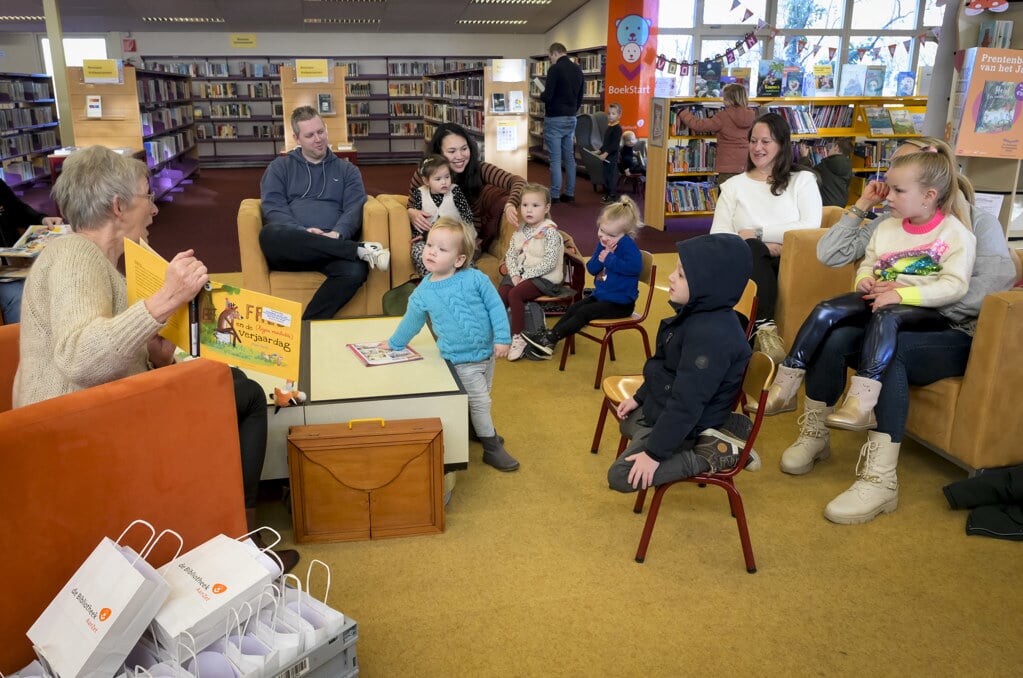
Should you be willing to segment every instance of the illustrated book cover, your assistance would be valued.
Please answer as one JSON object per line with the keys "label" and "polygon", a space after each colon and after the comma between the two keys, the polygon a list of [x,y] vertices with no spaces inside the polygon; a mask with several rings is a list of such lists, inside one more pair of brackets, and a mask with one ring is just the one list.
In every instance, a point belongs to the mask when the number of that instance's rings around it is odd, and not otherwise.
{"label": "illustrated book cover", "polygon": [[722,64],[719,60],[699,63],[694,65],[695,72],[694,83],[694,96],[713,98],[720,97],[722,88],[721,80],[722,72]]}
{"label": "illustrated book cover", "polygon": [[38,256],[46,246],[55,238],[70,233],[70,227],[66,225],[55,225],[51,226],[37,225],[31,225],[12,247],[0,248],[0,257],[15,257],[34,258]]}
{"label": "illustrated book cover", "polygon": [[864,77],[864,96],[871,97],[878,97],[883,96],[886,68],[879,65],[867,65]]}
{"label": "illustrated book cover", "polygon": [[786,66],[783,70],[783,96],[788,97],[799,97],[804,96],[803,85],[803,78],[804,74],[801,68],[797,66]]}
{"label": "illustrated book cover", "polygon": [[910,111],[906,109],[901,109],[891,108],[887,110],[890,120],[893,133],[897,135],[913,135],[917,134],[916,128]]}
{"label": "illustrated book cover", "polygon": [[840,96],[845,96],[858,97],[864,95],[864,81],[866,74],[866,66],[857,64],[843,64],[840,73],[840,83],[839,92]]}
{"label": "illustrated book cover", "polygon": [[814,96],[835,96],[836,90],[832,64],[819,64],[813,66]]}
{"label": "illustrated book cover", "polygon": [[781,96],[783,83],[782,81],[784,65],[784,62],[780,60],[760,60],[759,65],[758,73],[757,96],[762,97]]}
{"label": "illustrated book cover", "polygon": [[863,110],[867,120],[871,135],[879,136],[882,135],[891,135],[895,134],[890,117],[887,110],[883,107],[864,107]]}
{"label": "illustrated book cover", "polygon": [[952,144],[957,155],[1013,159],[1023,159],[1023,87],[1019,85],[1023,77],[1023,66],[1019,62],[1019,50],[971,48],[957,54],[956,68],[948,119],[952,127]]}
{"label": "illustrated book cover", "polygon": [[914,96],[916,88],[916,75],[911,71],[902,71],[897,74],[896,81],[896,96]]}
{"label": "illustrated book cover", "polygon": [[410,346],[400,350],[393,350],[382,346],[383,342],[348,343],[347,346],[365,366],[375,366],[410,362],[423,359],[421,355]]}

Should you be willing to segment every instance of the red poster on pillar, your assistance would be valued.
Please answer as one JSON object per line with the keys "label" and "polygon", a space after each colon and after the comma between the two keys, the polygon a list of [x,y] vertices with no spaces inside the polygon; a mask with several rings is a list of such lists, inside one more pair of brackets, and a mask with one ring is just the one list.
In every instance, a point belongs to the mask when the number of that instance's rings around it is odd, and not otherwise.
{"label": "red poster on pillar", "polygon": [[605,107],[613,102],[622,105],[622,125],[624,130],[632,130],[641,138],[648,136],[650,102],[654,92],[657,52],[657,38],[658,0],[610,0],[608,22],[607,54],[605,76]]}

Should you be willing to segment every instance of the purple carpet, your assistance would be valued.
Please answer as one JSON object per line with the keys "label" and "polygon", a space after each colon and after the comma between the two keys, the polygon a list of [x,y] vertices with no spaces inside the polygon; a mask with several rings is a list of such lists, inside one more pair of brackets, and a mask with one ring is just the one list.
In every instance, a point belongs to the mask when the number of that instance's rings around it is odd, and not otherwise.
{"label": "purple carpet", "polygon": [[[234,169],[203,169],[193,182],[157,204],[160,211],[150,228],[150,241],[153,247],[167,258],[184,249],[193,248],[211,272],[240,272],[236,224],[237,211],[241,199],[259,197],[260,168]],[[559,227],[571,234],[585,255],[591,254],[596,244],[596,220],[602,207],[600,197],[586,178],[578,177],[574,204],[554,204],[551,216]],[[710,218],[669,219],[664,232],[649,227],[641,230],[637,242],[641,248],[655,253],[672,252],[676,242],[709,231]],[[365,165],[361,167],[367,194],[393,193],[407,194],[414,165]],[[23,199],[47,214],[56,214],[55,207],[49,197],[49,185],[44,185],[24,191]],[[530,163],[528,168],[529,180],[549,185],[549,168],[544,164]],[[629,195],[638,202],[642,211],[643,195]]]}

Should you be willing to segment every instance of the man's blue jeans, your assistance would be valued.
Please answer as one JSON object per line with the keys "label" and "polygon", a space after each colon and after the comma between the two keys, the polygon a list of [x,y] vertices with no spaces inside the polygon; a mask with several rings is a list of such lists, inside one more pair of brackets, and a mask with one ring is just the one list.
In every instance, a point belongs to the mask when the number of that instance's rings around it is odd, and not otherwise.
{"label": "man's blue jeans", "polygon": [[562,165],[565,173],[564,195],[572,197],[574,193],[576,180],[576,162],[574,152],[574,136],[577,120],[576,116],[557,116],[544,118],[544,139],[549,154],[551,174],[551,200],[557,200],[562,194]]}

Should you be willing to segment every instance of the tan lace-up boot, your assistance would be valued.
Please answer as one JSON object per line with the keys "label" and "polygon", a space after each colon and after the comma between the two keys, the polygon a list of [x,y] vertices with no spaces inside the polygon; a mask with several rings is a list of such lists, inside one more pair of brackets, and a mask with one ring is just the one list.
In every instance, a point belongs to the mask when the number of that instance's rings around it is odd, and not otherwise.
{"label": "tan lace-up boot", "polygon": [[842,524],[859,524],[869,522],[882,513],[893,513],[898,505],[898,483],[896,469],[900,447],[900,443],[894,443],[888,434],[870,431],[866,442],[861,449],[856,471],[857,479],[850,488],[831,501],[825,508],[824,515],[831,522]]}
{"label": "tan lace-up boot", "polygon": [[823,402],[804,397],[804,413],[799,417],[800,433],[796,441],[782,453],[780,467],[783,472],[794,475],[800,475],[808,473],[812,470],[816,461],[827,459],[830,455],[830,433],[824,422],[825,417],[834,410]]}

